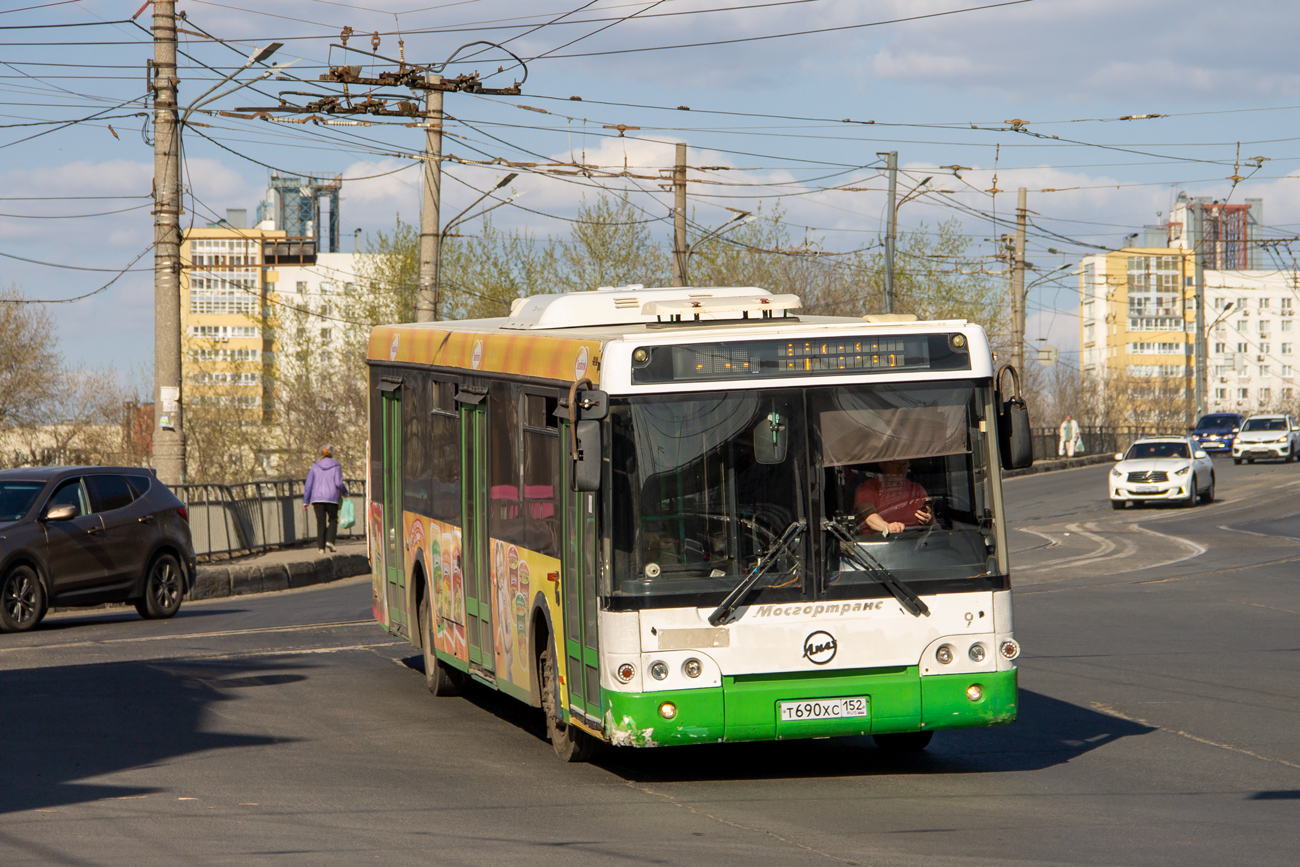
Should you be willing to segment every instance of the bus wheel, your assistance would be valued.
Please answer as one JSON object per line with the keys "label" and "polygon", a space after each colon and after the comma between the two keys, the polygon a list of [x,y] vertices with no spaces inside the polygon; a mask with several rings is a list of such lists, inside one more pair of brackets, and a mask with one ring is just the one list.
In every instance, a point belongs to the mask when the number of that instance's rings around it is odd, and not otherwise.
{"label": "bus wheel", "polygon": [[587,762],[594,756],[598,747],[598,742],[585,732],[572,725],[562,724],[559,719],[557,679],[553,648],[548,647],[539,657],[539,666],[541,677],[542,708],[546,718],[547,734],[558,757],[564,762]]}
{"label": "bus wheel", "polygon": [[435,651],[429,598],[427,593],[422,599],[419,608],[419,626],[421,630],[426,684],[432,695],[442,697],[460,695],[464,680],[458,671],[454,671],[445,664],[438,660]]}
{"label": "bus wheel", "polygon": [[886,733],[872,735],[878,748],[885,751],[898,754],[909,753],[917,753],[925,750],[932,740],[933,732],[928,730],[918,732]]}

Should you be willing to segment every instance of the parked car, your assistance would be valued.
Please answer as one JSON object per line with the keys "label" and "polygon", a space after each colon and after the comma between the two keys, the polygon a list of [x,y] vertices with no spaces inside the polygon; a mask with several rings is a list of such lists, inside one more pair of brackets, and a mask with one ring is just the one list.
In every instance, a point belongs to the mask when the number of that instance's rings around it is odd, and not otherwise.
{"label": "parked car", "polygon": [[1192,437],[1202,449],[1209,453],[1220,452],[1231,452],[1236,436],[1246,419],[1244,415],[1236,413],[1213,413],[1202,416],[1191,433]]}
{"label": "parked car", "polygon": [[1253,415],[1246,420],[1233,445],[1232,453],[1235,464],[1240,464],[1244,460],[1251,464],[1257,459],[1279,459],[1285,462],[1300,460],[1300,428],[1290,414]]}
{"label": "parked car", "polygon": [[1125,453],[1115,454],[1117,462],[1108,476],[1112,509],[1124,509],[1129,502],[1173,502],[1193,507],[1199,498],[1208,504],[1214,500],[1215,477],[1212,459],[1189,436],[1144,437],[1134,442]]}
{"label": "parked car", "polygon": [[0,470],[0,632],[26,631],[39,623],[50,606],[68,607],[132,601],[143,618],[169,618],[179,610],[182,597],[194,580],[195,559],[187,512],[180,500],[147,469],[115,467],[44,467]]}

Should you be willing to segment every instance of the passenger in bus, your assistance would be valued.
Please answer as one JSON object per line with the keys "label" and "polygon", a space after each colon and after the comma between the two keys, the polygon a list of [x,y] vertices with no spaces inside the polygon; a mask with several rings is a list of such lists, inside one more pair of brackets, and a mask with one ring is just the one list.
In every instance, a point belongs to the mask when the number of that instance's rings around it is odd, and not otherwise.
{"label": "passenger in bus", "polygon": [[906,527],[930,524],[934,519],[926,491],[922,486],[906,477],[910,466],[908,459],[879,462],[880,475],[870,477],[857,486],[854,497],[854,509],[861,536],[879,532],[885,536],[903,531]]}

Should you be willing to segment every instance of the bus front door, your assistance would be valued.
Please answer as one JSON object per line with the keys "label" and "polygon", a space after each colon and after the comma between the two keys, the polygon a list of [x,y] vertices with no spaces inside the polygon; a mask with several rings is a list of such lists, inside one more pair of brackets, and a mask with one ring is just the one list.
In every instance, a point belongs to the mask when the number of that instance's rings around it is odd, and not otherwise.
{"label": "bus front door", "polygon": [[462,562],[466,610],[467,649],[471,670],[490,676],[495,667],[495,649],[491,620],[492,603],[488,529],[487,418],[486,404],[462,402],[461,407],[462,433],[463,521]]}
{"label": "bus front door", "polygon": [[[562,579],[565,649],[570,714],[586,727],[599,732],[602,726],[597,627],[598,600],[596,494],[588,492],[573,492],[571,479],[572,465],[566,454],[561,457],[564,527]],[[560,444],[569,442],[568,422],[563,422],[561,430]]]}
{"label": "bus front door", "polygon": [[383,449],[383,501],[384,561],[386,565],[386,588],[390,628],[408,635],[406,603],[403,511],[403,420],[402,389],[399,383],[382,392]]}

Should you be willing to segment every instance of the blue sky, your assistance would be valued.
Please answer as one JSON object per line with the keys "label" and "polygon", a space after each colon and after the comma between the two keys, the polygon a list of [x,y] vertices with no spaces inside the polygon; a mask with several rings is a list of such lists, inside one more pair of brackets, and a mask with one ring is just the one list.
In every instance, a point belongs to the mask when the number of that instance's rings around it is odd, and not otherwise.
{"label": "blue sky", "polygon": [[[883,227],[884,185],[878,151],[899,151],[901,191],[929,176],[928,192],[900,209],[904,232],[957,216],[978,254],[993,254],[992,238],[1010,230],[1017,186],[1027,187],[1033,219],[1028,258],[1042,274],[1161,220],[1180,191],[1235,200],[1263,198],[1267,235],[1292,238],[1300,227],[1300,154],[1295,135],[1300,86],[1291,43],[1300,9],[1284,0],[1240,0],[1234,4],[1163,0],[1039,0],[1001,5],[959,0],[596,0],[356,0],[182,0],[181,102],[192,101],[260,44],[284,42],[274,61],[289,62],[298,81],[269,81],[220,100],[218,108],[273,105],[280,91],[328,92],[315,81],[327,65],[358,63],[375,70],[392,66],[369,57],[370,33],[380,31],[379,55],[442,63],[474,39],[498,43],[528,62],[521,97],[449,95],[443,213],[454,214],[511,169],[477,164],[497,158],[542,164],[511,184],[521,198],[493,214],[499,226],[559,234],[582,199],[601,189],[629,192],[666,245],[669,198],[655,179],[672,161],[675,142],[688,141],[692,214],[700,233],[727,220],[735,208],[782,206],[789,222],[835,253],[877,244]],[[127,24],[142,0],[29,1],[1,11],[0,126],[0,281],[40,298],[72,298],[102,286],[150,244],[152,156],[142,96],[146,61],[152,56],[149,9]],[[417,220],[420,174],[406,155],[423,147],[423,131],[395,122],[348,128],[197,116],[183,143],[192,218],[197,225],[259,201],[271,170],[344,175],[342,235],[388,228],[397,214]],[[77,303],[52,305],[63,351],[70,361],[127,369],[152,367],[152,255],[147,254],[109,288]],[[1077,347],[1077,283],[1070,277],[1040,283],[1031,293],[1029,338],[1047,338],[1067,352]],[[506,85],[523,74],[499,47],[462,49],[447,74],[480,72],[488,85]],[[602,167],[591,179],[547,172],[543,164],[568,161]],[[343,26],[354,28],[351,52],[337,47]]]}

